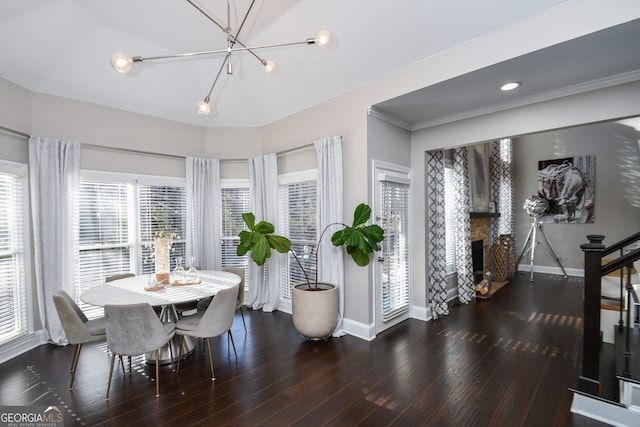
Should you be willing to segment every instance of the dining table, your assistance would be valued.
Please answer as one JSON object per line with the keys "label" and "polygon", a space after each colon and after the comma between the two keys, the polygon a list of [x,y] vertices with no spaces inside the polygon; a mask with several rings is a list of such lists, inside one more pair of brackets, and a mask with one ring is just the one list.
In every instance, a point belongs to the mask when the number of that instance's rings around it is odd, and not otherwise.
{"label": "dining table", "polygon": [[[160,307],[159,317],[164,321],[177,321],[180,317],[174,305],[193,302],[214,296],[220,290],[231,287],[240,283],[241,278],[235,274],[228,272],[213,270],[200,270],[198,280],[188,281],[179,281],[172,277],[171,283],[163,285],[157,284],[153,279],[154,274],[145,274],[128,277],[97,285],[86,290],[80,295],[80,300],[84,303],[97,306],[147,303],[154,307]],[[175,335],[171,342],[174,349],[172,360],[168,345],[160,350],[159,363],[166,364],[177,360],[179,340]],[[183,349],[182,353],[185,357],[193,353],[197,341],[186,336],[183,342]],[[146,363],[155,363],[155,352],[145,354]]]}

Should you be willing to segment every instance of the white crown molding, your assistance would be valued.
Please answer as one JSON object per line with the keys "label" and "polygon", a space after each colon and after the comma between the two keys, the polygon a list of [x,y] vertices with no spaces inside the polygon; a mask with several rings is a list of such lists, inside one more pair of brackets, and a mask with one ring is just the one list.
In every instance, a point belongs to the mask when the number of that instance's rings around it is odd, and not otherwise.
{"label": "white crown molding", "polygon": [[[409,130],[414,131],[467,119],[520,107],[532,104],[560,98],[632,82],[640,80],[640,70],[632,71],[587,82],[576,84],[559,89],[545,92],[504,103],[494,104],[489,106],[452,115],[435,120],[428,120],[414,124]],[[393,118],[396,120],[403,121],[399,119]]]}
{"label": "white crown molding", "polygon": [[373,106],[369,106],[367,109],[367,114],[370,116],[375,117],[379,119],[409,131],[412,131],[412,125],[405,121],[387,113],[381,111]]}

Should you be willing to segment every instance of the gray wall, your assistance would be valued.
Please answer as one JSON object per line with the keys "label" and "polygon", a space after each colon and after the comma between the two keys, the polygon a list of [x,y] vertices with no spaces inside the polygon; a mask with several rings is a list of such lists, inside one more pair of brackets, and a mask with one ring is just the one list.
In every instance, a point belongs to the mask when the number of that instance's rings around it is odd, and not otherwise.
{"label": "gray wall", "polygon": [[[530,219],[522,207],[524,200],[537,192],[537,177],[538,161],[584,155],[595,155],[595,221],[591,224],[543,224],[543,230],[566,270],[571,274],[581,274],[583,254],[578,245],[587,242],[586,234],[602,234],[606,236],[605,244],[611,244],[630,234],[640,231],[640,150],[638,144],[640,140],[640,132],[628,123],[610,122],[593,124],[522,136],[514,140],[514,193],[516,228],[516,239],[520,248],[525,242],[530,225]],[[537,250],[534,261],[536,266],[558,268],[556,261],[545,250]],[[520,261],[527,264],[530,258]],[[635,122],[640,126],[640,119]]]}
{"label": "gray wall", "polygon": [[[413,132],[412,141],[411,167],[414,178],[413,201],[412,259],[413,301],[420,307],[427,307],[427,285],[424,267],[425,254],[424,175],[424,153],[429,150],[448,148],[509,137],[517,137],[544,131],[632,116],[640,115],[640,81],[593,91],[496,113]],[[564,246],[574,248],[585,242],[584,233],[578,224],[572,241],[566,240],[563,244],[563,256],[568,257],[569,251],[564,252]],[[612,230],[599,229],[598,233],[611,236],[625,234],[627,226],[619,223],[611,223],[617,227]],[[529,230],[528,218],[520,218],[517,227],[517,234],[521,236]],[[519,197],[530,196],[531,188],[522,190]],[[606,173],[596,171],[596,179],[598,183],[598,176]],[[574,259],[571,263],[572,269],[577,265]],[[516,213],[522,208],[516,205]],[[534,158],[536,169],[538,158]],[[597,201],[596,211],[601,202]],[[596,157],[596,165],[601,164]]]}

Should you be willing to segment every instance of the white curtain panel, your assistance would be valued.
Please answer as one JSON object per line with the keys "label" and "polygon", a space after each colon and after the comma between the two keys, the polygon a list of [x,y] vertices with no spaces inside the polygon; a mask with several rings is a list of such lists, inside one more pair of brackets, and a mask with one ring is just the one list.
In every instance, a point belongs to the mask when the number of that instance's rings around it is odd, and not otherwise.
{"label": "white curtain panel", "polygon": [[[217,270],[221,269],[221,235],[222,231],[221,214],[221,196],[219,160],[188,157],[186,161],[187,231],[187,237],[186,254],[187,258],[193,257],[195,264],[204,269]],[[187,259],[185,265],[189,265]]]}
{"label": "white curtain panel", "polygon": [[[279,200],[278,191],[277,159],[275,154],[268,154],[261,157],[249,159],[249,174],[251,201],[251,209],[255,216],[257,222],[264,220],[278,226],[278,206]],[[249,291],[247,306],[269,312],[276,310],[279,305],[280,289],[279,285],[280,267],[277,252],[272,251],[272,255],[262,268],[258,266],[253,262],[249,262],[249,281],[248,285]]]}
{"label": "white curtain panel", "polygon": [[444,154],[441,150],[425,152],[425,179],[426,245],[426,271],[428,300],[432,316],[434,320],[449,313],[447,302],[446,275],[446,245],[445,222],[445,199],[444,176],[445,171]]}
{"label": "white curtain panel", "polygon": [[457,208],[455,215],[455,227],[456,261],[458,293],[458,298],[461,303],[467,303],[475,299],[475,291],[474,286],[471,244],[470,217],[469,213],[470,209],[469,170],[468,153],[467,149],[463,147],[453,150],[455,193],[455,205]]}
{"label": "white curtain panel", "polygon": [[77,205],[79,185],[80,155],[80,143],[37,137],[29,137],[29,174],[34,241],[35,271],[38,306],[43,325],[49,336],[49,342],[60,345],[68,344],[52,300],[52,294],[62,289],[75,298],[74,276],[78,235],[77,224]]}
{"label": "white curtain panel", "polygon": [[[343,193],[342,147],[340,135],[315,141],[315,146],[317,157],[318,172],[317,187],[317,234],[318,238],[327,225],[344,222]],[[325,234],[322,244],[316,249],[319,257],[318,270],[318,280],[335,284],[339,289],[339,321],[332,335],[336,337],[344,335],[343,328],[344,298],[344,256],[343,249],[334,246],[330,243],[331,229]]]}
{"label": "white curtain panel", "polygon": [[491,184],[490,193],[491,200],[496,201],[497,212],[501,213],[499,218],[492,218],[490,231],[492,243],[497,243],[499,235],[504,234],[509,234],[514,235],[515,225],[513,214],[513,177],[512,154],[512,139],[503,139],[499,141],[494,141],[490,143],[490,180]]}

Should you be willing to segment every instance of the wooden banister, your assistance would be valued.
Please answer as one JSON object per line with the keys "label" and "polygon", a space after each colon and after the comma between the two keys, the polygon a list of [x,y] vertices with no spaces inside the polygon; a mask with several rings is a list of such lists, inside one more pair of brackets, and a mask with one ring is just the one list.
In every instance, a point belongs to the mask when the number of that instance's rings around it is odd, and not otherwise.
{"label": "wooden banister", "polygon": [[619,250],[623,253],[624,248],[640,240],[640,231],[608,247],[603,244],[605,235],[587,235],[589,242],[580,246],[584,253],[584,308],[582,369],[579,379],[579,386],[581,390],[596,395],[601,395],[601,384],[599,378],[601,338],[600,334],[601,312],[601,277],[627,266],[629,275],[634,261],[640,259],[640,248],[620,256],[602,265],[603,257]]}

